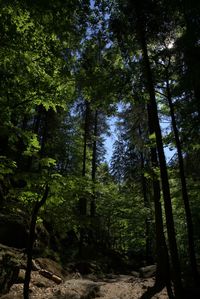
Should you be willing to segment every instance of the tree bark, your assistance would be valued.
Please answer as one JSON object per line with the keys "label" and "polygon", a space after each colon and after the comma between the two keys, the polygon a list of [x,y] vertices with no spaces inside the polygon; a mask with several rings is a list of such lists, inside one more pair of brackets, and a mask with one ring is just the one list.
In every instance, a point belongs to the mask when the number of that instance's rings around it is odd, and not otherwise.
{"label": "tree bark", "polygon": [[[155,229],[156,251],[156,278],[154,286],[146,291],[140,299],[149,299],[155,294],[161,291],[165,286],[167,287],[168,297],[172,299],[174,298],[171,285],[170,266],[169,256],[164,233],[164,227],[163,222],[161,202],[160,200],[161,196],[160,187],[160,183],[158,178],[155,173],[152,178],[153,195],[153,199],[155,212]],[[151,164],[152,170],[159,167],[158,162],[156,147],[152,146],[150,149],[150,154]],[[148,127],[149,135],[154,133],[153,125],[153,121],[150,107],[151,106],[147,105]],[[137,100],[139,103],[139,95],[134,95]],[[144,168],[144,161],[141,161],[142,168]],[[139,133],[141,136],[141,131],[139,126]],[[147,187],[143,185],[144,191]],[[144,184],[144,182],[141,183]]]}
{"label": "tree bark", "polygon": [[[166,286],[167,288],[169,299],[173,298],[171,286],[170,262],[168,251],[165,238],[164,232],[164,228],[162,214],[162,210],[160,198],[161,198],[160,183],[158,178],[156,174],[154,174],[153,181],[153,194],[154,198],[155,218],[156,243],[157,266],[156,277],[155,285],[153,289],[155,293],[158,292]],[[159,167],[156,148],[152,147],[150,150],[152,169]],[[153,121],[150,107],[151,106],[147,105],[148,117],[149,129],[149,133],[152,135],[154,131],[153,126]],[[153,293],[149,290],[148,295]],[[151,297],[146,297],[149,298]]]}
{"label": "tree bark", "polygon": [[[90,120],[91,113],[90,104],[88,101],[85,101],[85,108],[86,106],[85,113],[84,133],[83,140],[84,144],[83,145],[83,151],[82,170],[82,177],[85,177],[86,175],[86,170],[87,152],[87,148],[89,136]],[[87,214],[87,199],[85,194],[84,194],[80,196],[79,201],[80,224],[80,229],[79,248],[79,256],[81,257],[83,253],[83,247],[84,237],[85,231],[83,223],[84,218]]]}
{"label": "tree bark", "polygon": [[[145,208],[149,208],[149,202],[147,194],[147,181],[144,175],[144,160],[143,153],[140,154],[141,160],[141,170],[142,168],[141,181],[142,189],[144,202],[144,206]],[[151,255],[151,244],[150,233],[149,218],[150,217],[146,216],[145,223],[145,230],[146,248],[146,261],[149,263]]]}
{"label": "tree bark", "polygon": [[82,171],[82,176],[85,177],[86,173],[86,166],[87,150],[87,145],[89,133],[90,113],[91,115],[90,104],[88,101],[85,101],[85,107],[86,105],[85,114],[84,133],[84,139],[83,154]]}
{"label": "tree bark", "polygon": [[[84,130],[84,134],[83,139],[84,137],[83,143],[84,141],[83,148],[83,152],[82,169],[82,177],[85,177],[86,175],[86,170],[87,152],[87,146],[89,133],[89,129],[90,115],[91,114],[90,107],[90,103],[87,101],[85,101],[86,108],[85,111],[85,117]],[[79,211],[81,216],[85,216],[87,213],[87,200],[85,196],[81,196],[79,200]]]}
{"label": "tree bark", "polygon": [[96,199],[95,193],[95,189],[96,173],[97,165],[96,167],[97,161],[97,146],[98,128],[98,112],[96,109],[94,119],[94,125],[93,140],[92,157],[92,174],[93,190],[93,194],[91,199],[90,214],[91,217],[94,217],[96,213],[96,208],[95,197]]}
{"label": "tree bark", "polygon": [[156,137],[156,144],[158,153],[160,168],[160,172],[162,184],[162,189],[164,201],[165,212],[169,246],[173,269],[173,275],[174,287],[175,295],[176,299],[180,299],[184,297],[183,296],[180,267],[178,252],[175,233],[174,223],[173,216],[171,199],[169,183],[166,163],[163,146],[161,130],[159,122],[155,92],[152,75],[148,53],[145,32],[141,18],[141,13],[139,10],[137,13],[138,18],[137,21],[137,30],[142,52],[144,65],[144,72],[146,79],[147,88],[150,97],[150,101],[148,105],[150,113],[150,122],[152,122],[153,131]]}
{"label": "tree bark", "polygon": [[[144,207],[148,209],[149,207],[150,209],[150,205],[147,193],[147,179],[145,178],[144,171],[144,164],[145,164],[144,160],[144,156],[143,152],[140,152],[141,170],[142,171],[141,176],[141,183],[143,196],[144,202]],[[147,263],[149,263],[152,255],[152,244],[150,236],[150,231],[149,216],[147,215],[145,219],[145,230],[146,248],[146,259]],[[142,139],[142,135],[140,125],[139,127],[139,134]]]}
{"label": "tree bark", "polygon": [[47,199],[49,191],[49,188],[47,184],[45,190],[45,191],[43,196],[41,200],[35,203],[32,214],[30,226],[29,236],[27,248],[27,263],[25,276],[23,292],[24,299],[29,299],[29,287],[31,276],[32,264],[32,260],[33,248],[35,237],[35,230],[38,213],[41,207],[43,206]]}
{"label": "tree bark", "polygon": [[174,110],[174,106],[172,100],[169,82],[168,74],[168,70],[166,69],[167,97],[170,110],[173,131],[174,133],[176,147],[177,149],[179,165],[179,170],[181,182],[182,192],[182,196],[185,208],[186,220],[187,224],[188,244],[188,248],[192,272],[195,283],[198,287],[199,283],[199,274],[197,269],[197,265],[195,253],[194,234],[193,226],[192,217],[189,200],[185,175],[183,158],[181,144],[177,127],[175,115]]}

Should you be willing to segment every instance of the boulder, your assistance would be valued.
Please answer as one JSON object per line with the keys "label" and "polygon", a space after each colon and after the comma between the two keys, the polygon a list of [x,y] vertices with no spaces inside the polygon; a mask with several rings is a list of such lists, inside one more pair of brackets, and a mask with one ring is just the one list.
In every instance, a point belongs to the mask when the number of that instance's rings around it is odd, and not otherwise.
{"label": "boulder", "polygon": [[139,269],[140,277],[145,278],[149,278],[155,276],[156,272],[156,265],[148,265],[150,266],[142,267]]}
{"label": "boulder", "polygon": [[10,248],[1,244],[0,245],[0,293],[3,294],[8,292],[13,284],[17,281],[20,267],[22,266],[22,261],[21,263],[23,253],[14,248]]}
{"label": "boulder", "polygon": [[139,278],[140,274],[139,272],[135,271],[131,271],[131,273],[130,273],[133,277],[138,278]]}
{"label": "boulder", "polygon": [[23,269],[19,269],[19,271],[17,279],[15,283],[19,284],[17,283],[21,284],[19,283],[24,283],[25,277],[25,272],[27,272]]}
{"label": "boulder", "polygon": [[52,274],[57,276],[63,279],[65,275],[66,274],[64,270],[60,264],[48,258],[37,258],[34,260],[34,264],[36,264],[42,270],[46,270],[48,272],[52,273]]}
{"label": "boulder", "polygon": [[[44,277],[40,276],[38,272],[32,273],[38,277],[32,277],[32,281],[30,286],[31,294],[30,298],[51,299],[56,299],[60,298],[65,299],[90,299],[99,297],[100,288],[104,283],[93,282],[88,280],[76,279],[72,279],[65,282],[59,285],[56,284],[50,280],[44,278]],[[23,285],[17,284],[18,285],[13,285],[9,293],[1,297],[1,299],[23,299]]]}
{"label": "boulder", "polygon": [[65,282],[62,286],[62,288],[58,286],[54,288],[54,294],[52,298],[53,299],[59,298],[68,299],[66,298],[75,299],[90,299],[98,297],[98,296],[100,289],[101,283],[92,282],[88,280],[77,280],[73,279]]}

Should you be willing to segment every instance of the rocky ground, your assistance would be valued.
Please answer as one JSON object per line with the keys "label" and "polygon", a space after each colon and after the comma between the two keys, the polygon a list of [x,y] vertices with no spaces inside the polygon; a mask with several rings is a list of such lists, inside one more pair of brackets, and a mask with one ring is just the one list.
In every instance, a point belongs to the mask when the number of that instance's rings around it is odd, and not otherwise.
{"label": "rocky ground", "polygon": [[[108,275],[103,278],[99,279],[93,275],[89,275],[86,277],[80,277],[80,273],[75,273],[68,277],[64,278],[60,284],[56,284],[55,282],[50,279],[44,277],[37,271],[33,271],[31,280],[30,289],[31,292],[30,299],[90,299],[94,298],[103,299],[135,299],[140,298],[149,286],[153,285],[154,279],[152,278],[144,279],[136,277],[129,275]],[[13,284],[9,293],[1,297],[1,299],[23,299],[22,293],[23,291],[23,283]],[[166,299],[168,298],[165,288],[162,292],[154,296],[153,298]]]}
{"label": "rocky ground", "polygon": [[[66,264],[64,268],[57,262],[48,258],[37,258],[33,260],[30,287],[30,299],[90,299],[94,298],[105,299],[139,299],[144,292],[151,286],[154,284],[154,276],[156,269],[155,265],[148,266],[140,268],[138,272],[132,271],[129,275],[111,274],[103,274],[103,272],[95,261],[77,261]],[[26,265],[24,252],[13,248],[1,245],[0,250],[0,284],[1,292],[5,294],[0,296],[1,299],[23,299],[23,286],[25,275],[25,269]],[[153,298],[166,299],[168,298],[165,288],[161,293],[154,296]]]}
{"label": "rocky ground", "polygon": [[[32,270],[30,286],[30,299],[90,299],[94,298],[105,299],[130,299],[139,298],[148,288],[154,284],[154,278],[156,267],[155,265],[148,266],[140,268],[138,272],[132,271],[128,275],[112,274],[119,273],[119,270],[105,275],[100,264],[95,261],[73,261],[67,262],[63,268],[60,263],[48,258],[39,257],[32,261]],[[18,249],[6,246],[1,244],[0,249],[0,292],[5,295],[0,295],[0,299],[23,299],[23,286],[25,275],[26,261],[26,257],[23,251]],[[166,289],[152,298],[167,299]]]}

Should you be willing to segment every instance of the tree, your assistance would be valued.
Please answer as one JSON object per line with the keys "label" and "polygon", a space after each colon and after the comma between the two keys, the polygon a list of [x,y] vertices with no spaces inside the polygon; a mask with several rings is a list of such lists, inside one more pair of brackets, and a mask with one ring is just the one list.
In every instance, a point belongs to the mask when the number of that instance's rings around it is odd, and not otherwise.
{"label": "tree", "polygon": [[[162,188],[165,206],[166,219],[168,235],[170,252],[171,257],[173,266],[174,275],[175,291],[177,298],[181,298],[182,289],[180,273],[180,268],[175,234],[173,218],[169,183],[166,164],[164,153],[162,138],[158,115],[155,94],[155,90],[149,58],[147,47],[147,39],[146,32],[147,28],[151,30],[151,20],[147,14],[150,14],[151,3],[144,2],[143,4],[137,2],[133,4],[128,3],[128,8],[126,11],[127,14],[131,11],[130,18],[135,18],[135,30],[141,50],[143,58],[143,72],[145,76],[146,82],[146,88],[149,94],[148,113],[150,132],[155,133],[156,141],[156,146],[157,148],[160,166],[160,171],[162,184]],[[155,18],[158,7],[155,7],[151,16]],[[152,31],[154,31],[154,27]]]}
{"label": "tree", "polygon": [[[164,74],[166,85],[166,93],[162,95],[165,96],[168,102],[169,107],[172,126],[175,140],[175,144],[177,149],[179,168],[180,175],[182,196],[185,209],[187,226],[188,234],[188,247],[191,266],[195,283],[198,285],[198,277],[197,264],[195,254],[195,249],[194,236],[192,218],[191,210],[190,206],[186,180],[184,166],[184,162],[182,148],[176,119],[175,114],[174,104],[173,103],[170,83],[170,79],[172,79],[172,71],[171,60],[172,58],[170,54],[170,49],[164,49],[165,54],[168,56],[164,58],[168,61],[164,61],[161,65],[164,69]],[[171,72],[171,77],[170,75]]]}
{"label": "tree", "polygon": [[166,162],[163,147],[162,137],[161,132],[158,115],[156,101],[155,92],[149,59],[146,40],[145,34],[145,30],[143,22],[140,17],[142,13],[140,5],[136,7],[137,20],[138,36],[141,46],[144,62],[145,73],[147,81],[147,89],[149,93],[150,98],[150,102],[148,110],[149,118],[149,122],[153,122],[152,123],[153,130],[156,136],[156,141],[159,160],[163,194],[165,206],[166,220],[168,233],[169,245],[172,262],[174,274],[174,282],[175,294],[177,298],[182,298],[182,286],[180,272],[180,267],[177,246],[176,242],[174,225],[171,201],[169,182],[168,178]]}
{"label": "tree", "polygon": [[[140,263],[148,263],[155,255],[157,266],[155,285],[141,297],[147,299],[167,285],[169,298],[182,296],[182,278],[186,277],[184,272],[180,273],[179,252],[184,270],[190,268],[182,261],[189,258],[183,246],[186,242],[184,210],[186,213],[191,264],[196,278],[195,246],[200,247],[198,226],[199,218],[198,195],[199,169],[198,165],[199,149],[199,73],[196,62],[199,57],[199,4],[180,0],[108,1],[77,0],[73,1],[24,1],[2,1],[0,19],[1,38],[0,59],[0,74],[3,79],[0,83],[0,201],[3,206],[14,201],[28,211],[32,210],[27,270],[24,296],[28,297],[34,231],[39,210],[41,219],[46,223],[50,222],[60,241],[53,245],[58,250],[62,261],[68,258],[61,244],[70,229],[78,240],[69,258],[85,256],[85,248],[93,250],[95,257],[116,251],[124,255],[131,253],[136,255]],[[109,117],[115,116],[117,134],[110,166],[105,161],[104,137],[109,134]],[[163,150],[166,145],[177,149],[177,153],[167,164]],[[164,136],[162,126],[162,119],[169,119],[171,115],[172,127]],[[51,192],[43,191],[47,181]],[[181,190],[185,204],[181,203]],[[162,204],[166,213],[163,217]],[[156,245],[152,236],[155,232]],[[172,280],[174,285],[173,292],[171,286]],[[43,207],[44,198],[48,198]]]}
{"label": "tree", "polygon": [[33,246],[35,238],[35,230],[38,213],[40,209],[45,203],[47,199],[49,191],[49,188],[47,184],[45,188],[44,194],[41,200],[36,202],[33,210],[32,213],[31,221],[30,226],[29,237],[27,249],[27,262],[25,276],[23,293],[24,297],[24,299],[29,299],[29,287],[31,275],[32,265]]}

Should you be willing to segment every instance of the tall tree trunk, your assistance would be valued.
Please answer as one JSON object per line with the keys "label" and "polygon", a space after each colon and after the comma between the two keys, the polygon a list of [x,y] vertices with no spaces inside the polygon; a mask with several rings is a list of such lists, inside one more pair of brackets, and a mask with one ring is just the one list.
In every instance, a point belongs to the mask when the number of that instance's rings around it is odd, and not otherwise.
{"label": "tall tree trunk", "polygon": [[188,247],[191,266],[193,277],[196,285],[199,285],[199,274],[198,274],[196,258],[195,253],[194,234],[193,227],[192,216],[190,207],[186,181],[184,168],[184,164],[181,145],[179,134],[177,127],[175,115],[174,110],[174,106],[172,100],[169,82],[168,71],[166,68],[166,73],[167,93],[167,97],[169,106],[173,130],[175,138],[175,142],[178,154],[179,168],[181,182],[182,192],[182,196],[185,208],[186,218],[187,223],[188,243]]}
{"label": "tall tree trunk", "polygon": [[181,299],[183,294],[182,287],[181,276],[179,259],[177,246],[175,232],[173,216],[171,199],[167,168],[164,152],[162,138],[161,130],[159,122],[155,92],[152,75],[148,53],[145,32],[141,18],[141,11],[137,11],[137,30],[142,52],[144,65],[144,72],[146,79],[147,85],[147,89],[149,93],[150,98],[149,107],[150,121],[154,132],[156,136],[156,142],[159,160],[163,194],[165,211],[169,246],[173,269],[173,274],[174,288],[176,299]]}
{"label": "tall tree trunk", "polygon": [[[160,200],[161,196],[160,187],[160,183],[158,179],[156,173],[153,178],[153,194],[155,213],[155,221],[156,243],[156,263],[157,267],[156,272],[156,277],[155,284],[152,288],[148,289],[146,293],[140,299],[149,299],[155,294],[160,291],[166,286],[167,288],[169,298],[172,299],[173,295],[171,286],[170,269],[170,265],[168,251],[165,238],[164,232],[164,228],[162,214],[162,209]],[[151,159],[152,169],[157,168],[158,166],[157,152],[155,147],[151,147],[150,151]],[[152,134],[154,130],[153,127],[153,123],[151,110],[149,105],[147,105],[148,117],[149,133]]]}
{"label": "tall tree trunk", "polygon": [[24,286],[23,291],[24,299],[29,299],[29,287],[31,276],[32,265],[32,261],[33,247],[35,239],[35,230],[38,213],[41,207],[43,206],[47,199],[49,191],[49,188],[47,184],[45,190],[45,191],[43,196],[41,200],[35,203],[35,205],[32,213],[30,226],[28,243],[27,248],[27,260],[26,271],[25,275]]}
{"label": "tall tree trunk", "polygon": [[[90,103],[87,101],[85,101],[85,108],[86,106],[85,113],[84,131],[83,142],[84,142],[83,147],[83,151],[82,170],[82,177],[85,177],[86,175],[86,171],[87,151],[87,147],[89,136],[89,130],[90,118],[91,114]],[[80,230],[79,249],[79,255],[82,256],[83,252],[83,247],[84,237],[85,231],[83,223],[84,218],[87,214],[87,199],[85,194],[84,194],[80,196],[79,200],[79,204],[80,222]]]}
{"label": "tall tree trunk", "polygon": [[[147,189],[147,179],[145,178],[144,171],[145,166],[144,155],[142,151],[140,153],[141,171],[142,171],[141,176],[141,183],[143,196],[144,202],[144,207],[148,209],[150,208],[150,203],[148,198]],[[152,244],[150,236],[150,222],[149,215],[147,215],[145,219],[145,230],[146,248],[146,259],[147,263],[149,263],[152,255]],[[138,129],[140,138],[142,139],[142,134],[141,127],[140,124]]]}
{"label": "tall tree trunk", "polygon": [[[87,152],[87,146],[89,134],[89,130],[90,116],[91,113],[90,108],[90,103],[87,101],[85,101],[86,108],[85,111],[85,115],[84,132],[84,138],[83,152],[82,169],[82,177],[85,177],[86,175],[86,170]],[[79,209],[80,207],[80,214],[81,216],[85,216],[87,213],[87,200],[85,196],[81,196],[79,204],[80,204]]]}
{"label": "tall tree trunk", "polygon": [[86,169],[87,151],[87,147],[89,136],[90,122],[91,112],[90,103],[87,101],[85,101],[85,113],[84,130],[84,134],[83,138],[84,138],[83,152],[82,169],[82,176],[85,177],[86,173]]}
{"label": "tall tree trunk", "polygon": [[[168,251],[165,238],[164,232],[164,228],[162,214],[162,210],[160,198],[161,198],[160,185],[160,183],[155,173],[155,177],[153,179],[153,194],[154,198],[155,216],[155,220],[156,240],[156,244],[157,266],[155,286],[155,290],[163,289],[165,285],[167,287],[168,295],[170,299],[174,296],[172,296],[171,282],[170,267],[170,263]],[[151,152],[151,157],[152,167],[158,167],[157,154],[156,149],[152,147]]]}
{"label": "tall tree trunk", "polygon": [[[164,229],[162,213],[161,200],[160,183],[158,178],[156,174],[153,174],[153,179],[152,183],[153,191],[153,198],[155,213],[155,222],[156,258],[156,278],[155,283],[153,287],[148,289],[143,295],[140,299],[150,299],[155,294],[162,290],[166,286],[168,294],[169,299],[173,299],[174,298],[171,285],[170,266],[170,261],[164,233]],[[150,149],[150,157],[152,170],[159,167],[158,162],[156,147],[152,146]],[[151,111],[149,105],[147,105],[148,127],[149,134],[153,134],[154,131]],[[146,192],[146,186],[144,186],[144,180],[145,178],[143,174],[142,182],[143,188],[143,192]],[[144,157],[141,157],[141,166],[144,170]],[[139,96],[135,93],[135,99],[140,102]],[[139,133],[141,137],[141,129],[139,125]],[[146,199],[147,194],[144,198]],[[142,108],[145,109],[145,106]]]}
{"label": "tall tree trunk", "polygon": [[[147,192],[147,181],[144,174],[144,157],[142,152],[140,153],[141,165],[141,171],[142,169],[141,180],[142,190],[144,202],[144,207],[148,209],[149,207],[149,202]],[[146,260],[148,264],[150,261],[151,255],[152,257],[151,250],[151,244],[150,231],[149,216],[147,215],[145,219],[145,229],[146,253]]]}
{"label": "tall tree trunk", "polygon": [[98,128],[98,112],[96,109],[94,119],[94,127],[93,138],[92,155],[92,172],[93,190],[93,194],[91,199],[90,214],[91,217],[94,217],[96,212],[96,208],[95,197],[96,199],[95,192],[95,187],[96,175],[96,171],[97,165],[96,167],[97,161],[97,146]]}

